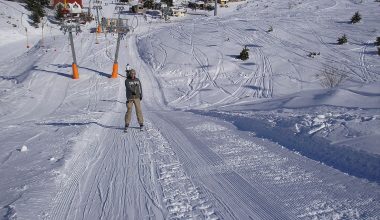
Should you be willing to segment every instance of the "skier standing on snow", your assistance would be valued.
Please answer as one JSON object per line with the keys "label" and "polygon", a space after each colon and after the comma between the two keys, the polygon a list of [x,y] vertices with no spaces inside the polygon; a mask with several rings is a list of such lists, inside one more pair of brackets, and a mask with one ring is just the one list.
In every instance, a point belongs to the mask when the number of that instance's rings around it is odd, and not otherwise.
{"label": "skier standing on snow", "polygon": [[124,131],[126,132],[129,126],[131,120],[132,108],[134,104],[135,106],[136,114],[138,122],[140,126],[140,130],[143,130],[143,117],[141,108],[142,92],[142,88],[140,80],[136,77],[136,71],[133,69],[128,70],[128,66],[127,69],[127,79],[125,80],[127,103],[127,111],[125,115],[125,129]]}

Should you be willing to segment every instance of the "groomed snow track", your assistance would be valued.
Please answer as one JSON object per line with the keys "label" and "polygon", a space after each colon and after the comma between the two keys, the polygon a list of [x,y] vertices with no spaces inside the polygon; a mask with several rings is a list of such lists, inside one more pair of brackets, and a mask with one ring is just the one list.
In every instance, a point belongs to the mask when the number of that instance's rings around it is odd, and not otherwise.
{"label": "groomed snow track", "polygon": [[[239,62],[222,49],[217,49],[216,55],[210,58],[202,45],[198,44],[194,24],[189,26],[190,22],[167,24],[159,28],[165,28],[172,41],[180,44],[175,55],[189,57],[189,67],[170,70],[170,45],[160,40],[149,42],[149,34],[154,33],[150,24],[142,25],[143,20],[139,18],[141,28],[129,34],[120,51],[119,74],[127,63],[133,64],[142,83],[144,92],[143,109],[145,120],[145,130],[140,132],[134,118],[128,132],[124,134],[125,94],[123,73],[116,79],[109,79],[116,37],[110,34],[99,36],[100,44],[95,44],[95,35],[88,33],[89,29],[75,37],[77,44],[80,80],[71,80],[71,55],[66,37],[47,37],[44,48],[37,45],[24,54],[1,63],[0,85],[5,89],[0,92],[1,103],[0,122],[0,143],[4,152],[0,158],[0,169],[4,174],[0,180],[0,215],[5,219],[237,219],[378,219],[380,215],[380,190],[376,176],[345,173],[325,164],[323,160],[294,152],[291,142],[285,142],[287,135],[282,133],[278,144],[276,139],[266,135],[271,130],[270,123],[260,127],[259,121],[246,119],[242,116],[215,111],[181,111],[194,106],[206,109],[213,106],[227,106],[249,96],[253,98],[271,98],[275,92],[274,76],[276,72],[270,56],[260,46],[250,45],[257,63],[246,63],[238,81],[228,77],[228,64]],[[230,40],[244,45],[256,39],[260,44],[274,41],[295,57],[300,56],[300,48],[290,42],[263,32],[259,34],[246,33],[241,37],[236,29],[229,27],[219,19],[203,18],[195,21],[208,32],[207,25],[220,28],[219,35],[232,37],[217,43],[228,44]],[[169,86],[163,82],[162,76],[176,72],[180,74],[191,74],[192,80],[186,81],[176,95],[166,94]],[[364,45],[360,53],[360,79],[370,78],[373,70],[367,67]],[[330,10],[346,0],[340,0],[320,10]],[[243,11],[253,2],[248,2],[239,9]],[[213,88],[217,94],[203,95]],[[156,56],[149,50],[160,51],[160,55]],[[215,47],[206,38],[207,47]],[[248,30],[247,21],[240,28]],[[222,84],[227,82],[234,85],[230,88]],[[26,146],[28,151],[21,151],[20,146]],[[229,18],[228,22],[238,22],[235,18]],[[218,101],[210,102],[220,94]],[[197,70],[188,73],[186,68]],[[23,65],[22,69],[12,64]],[[299,76],[298,84],[304,80]],[[224,82],[220,77],[227,77]]]}

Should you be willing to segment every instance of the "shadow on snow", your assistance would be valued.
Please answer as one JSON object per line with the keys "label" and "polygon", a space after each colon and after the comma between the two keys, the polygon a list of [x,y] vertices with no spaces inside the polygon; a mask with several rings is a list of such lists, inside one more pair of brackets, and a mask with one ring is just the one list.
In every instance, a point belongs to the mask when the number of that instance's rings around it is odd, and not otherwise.
{"label": "shadow on snow", "polygon": [[54,126],[61,127],[78,126],[90,125],[93,124],[104,128],[111,129],[124,130],[124,127],[118,126],[106,125],[96,122],[51,122],[47,123],[35,123],[38,125],[43,125]]}

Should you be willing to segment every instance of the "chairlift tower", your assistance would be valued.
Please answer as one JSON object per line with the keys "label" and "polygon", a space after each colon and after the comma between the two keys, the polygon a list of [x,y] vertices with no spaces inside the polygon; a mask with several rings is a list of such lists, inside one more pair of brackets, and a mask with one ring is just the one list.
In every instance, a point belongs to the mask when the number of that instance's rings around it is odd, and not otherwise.
{"label": "chairlift tower", "polygon": [[99,10],[103,9],[102,8],[102,1],[96,0],[94,2],[93,10],[94,9],[95,9],[97,14],[97,24],[98,24],[97,28],[97,32],[100,33],[102,32],[101,24],[99,14]]}
{"label": "chairlift tower", "polygon": [[25,26],[26,38],[26,47],[29,48],[30,48],[29,43],[28,30]]}
{"label": "chairlift tower", "polygon": [[68,32],[69,36],[73,60],[72,66],[73,74],[72,78],[75,79],[79,79],[79,75],[78,71],[77,64],[75,49],[74,45],[73,34],[71,33],[75,32],[77,34],[81,32],[79,20],[75,18],[66,18],[63,22],[61,26],[61,30],[66,34],[66,32]]}
{"label": "chairlift tower", "polygon": [[214,16],[217,16],[217,0],[215,0],[214,12]]}
{"label": "chairlift tower", "polygon": [[117,39],[117,43],[116,47],[115,56],[111,78],[117,78],[118,74],[118,56],[119,52],[120,44],[121,39],[129,32],[128,19],[122,19],[120,18],[120,14],[121,10],[119,10],[119,16],[115,26],[111,26],[110,28],[110,32],[116,32],[118,35]]}
{"label": "chairlift tower", "polygon": [[43,17],[41,21],[41,27],[42,33],[41,37],[42,35],[41,40],[41,47],[44,47],[44,27],[46,23],[47,25],[47,18],[45,17]]}
{"label": "chairlift tower", "polygon": [[27,27],[24,26],[22,20],[23,22],[23,18],[24,14],[22,11],[21,15],[21,19],[20,22],[22,27],[24,28],[26,36],[26,48],[30,48],[29,43],[28,31]]}

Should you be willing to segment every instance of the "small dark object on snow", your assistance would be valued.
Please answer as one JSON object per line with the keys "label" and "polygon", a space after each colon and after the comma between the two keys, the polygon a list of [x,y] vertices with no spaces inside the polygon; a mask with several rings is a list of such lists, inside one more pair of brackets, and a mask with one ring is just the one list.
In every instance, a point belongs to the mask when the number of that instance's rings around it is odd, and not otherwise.
{"label": "small dark object on snow", "polygon": [[359,22],[361,20],[361,16],[358,11],[352,16],[351,21],[352,24]]}
{"label": "small dark object on snow", "polygon": [[320,52],[316,53],[317,52],[311,52],[306,56],[313,58],[318,55],[320,55]]}
{"label": "small dark object on snow", "polygon": [[347,38],[345,34],[341,37],[339,38],[338,39],[338,44],[341,45],[347,43]]}
{"label": "small dark object on snow", "polygon": [[244,61],[245,60],[249,59],[249,52],[248,54],[249,49],[245,46],[241,52],[238,58]]}

